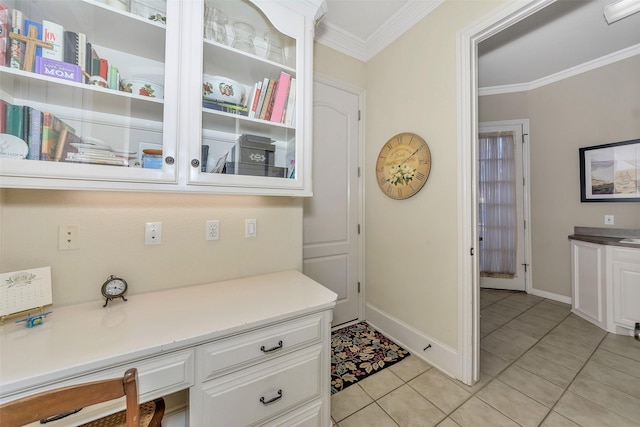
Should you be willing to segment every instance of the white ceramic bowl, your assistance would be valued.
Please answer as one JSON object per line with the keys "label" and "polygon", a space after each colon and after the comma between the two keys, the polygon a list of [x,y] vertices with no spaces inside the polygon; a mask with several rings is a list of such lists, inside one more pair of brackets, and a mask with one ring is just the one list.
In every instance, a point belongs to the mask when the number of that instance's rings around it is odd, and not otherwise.
{"label": "white ceramic bowl", "polygon": [[220,76],[212,76],[204,75],[203,84],[203,99],[206,101],[220,102],[246,106],[247,100],[247,92],[245,86],[231,79]]}
{"label": "white ceramic bowl", "polygon": [[164,95],[163,86],[149,79],[142,76],[135,76],[128,79],[122,79],[121,84],[125,91],[137,95],[155,98],[162,99]]}

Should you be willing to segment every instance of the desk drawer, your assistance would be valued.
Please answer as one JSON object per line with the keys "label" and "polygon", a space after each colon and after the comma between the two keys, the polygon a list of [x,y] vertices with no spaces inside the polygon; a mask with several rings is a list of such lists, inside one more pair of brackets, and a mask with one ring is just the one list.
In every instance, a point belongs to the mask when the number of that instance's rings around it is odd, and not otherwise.
{"label": "desk drawer", "polygon": [[268,360],[273,357],[282,355],[294,350],[320,341],[322,336],[322,315],[316,315],[272,326],[212,343],[201,348],[202,370],[205,381],[233,369]]}
{"label": "desk drawer", "polygon": [[322,345],[317,345],[247,369],[212,380],[203,386],[203,425],[226,427],[255,425],[287,411],[307,401],[321,396],[321,376]]}

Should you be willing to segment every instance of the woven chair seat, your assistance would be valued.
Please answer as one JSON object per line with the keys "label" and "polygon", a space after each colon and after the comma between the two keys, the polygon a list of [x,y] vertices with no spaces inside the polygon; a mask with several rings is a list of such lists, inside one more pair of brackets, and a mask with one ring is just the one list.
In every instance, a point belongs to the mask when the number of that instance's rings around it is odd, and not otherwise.
{"label": "woven chair seat", "polygon": [[[165,406],[163,398],[160,398],[153,401],[147,402],[140,405],[140,427],[159,427],[164,414]],[[121,411],[79,426],[80,427],[122,427],[126,426],[126,411]]]}

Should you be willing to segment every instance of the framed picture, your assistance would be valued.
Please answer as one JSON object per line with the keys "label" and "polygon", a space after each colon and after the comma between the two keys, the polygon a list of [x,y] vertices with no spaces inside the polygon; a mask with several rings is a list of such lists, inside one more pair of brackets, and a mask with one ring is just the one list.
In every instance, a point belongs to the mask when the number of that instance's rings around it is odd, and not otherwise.
{"label": "framed picture", "polygon": [[581,202],[640,202],[640,139],[632,140],[595,146],[579,148],[581,188]]}

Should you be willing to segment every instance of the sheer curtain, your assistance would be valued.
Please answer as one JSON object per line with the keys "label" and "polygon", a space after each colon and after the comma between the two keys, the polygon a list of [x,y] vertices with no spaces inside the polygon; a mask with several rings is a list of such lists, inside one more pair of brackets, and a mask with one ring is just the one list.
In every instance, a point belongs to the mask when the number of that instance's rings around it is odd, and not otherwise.
{"label": "sheer curtain", "polygon": [[513,278],[516,272],[516,243],[517,238],[516,217],[516,191],[515,184],[516,164],[513,132],[495,132],[493,133],[481,133],[479,137],[479,186],[478,190],[479,204],[479,235],[481,239],[480,246],[480,270],[481,276],[488,277]]}

